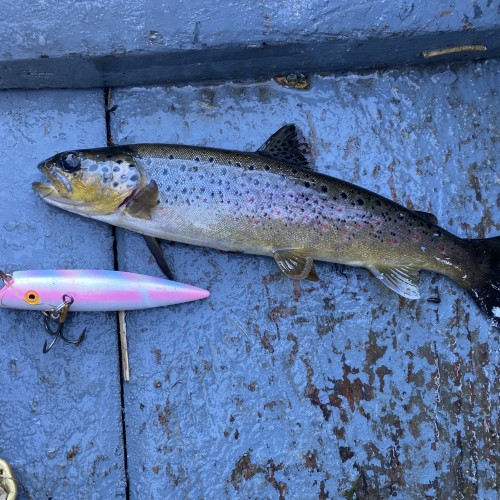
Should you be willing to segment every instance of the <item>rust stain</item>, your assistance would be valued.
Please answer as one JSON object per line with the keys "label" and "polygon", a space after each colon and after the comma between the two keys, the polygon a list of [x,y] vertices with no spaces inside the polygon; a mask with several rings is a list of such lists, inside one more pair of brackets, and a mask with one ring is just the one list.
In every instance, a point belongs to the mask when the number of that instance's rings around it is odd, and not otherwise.
{"label": "rust stain", "polygon": [[320,483],[320,491],[318,496],[319,500],[325,500],[329,498],[330,497],[329,492],[330,491],[325,491],[325,482],[323,479]]}
{"label": "rust stain", "polygon": [[305,461],[305,467],[319,472],[319,469],[317,461],[318,458],[316,450],[312,451],[314,452],[308,451],[302,455]]}
{"label": "rust stain", "polygon": [[161,409],[160,405],[156,405],[156,410],[158,413],[158,419],[159,423],[163,426],[166,432],[168,440],[171,436],[170,422],[171,416],[171,411],[170,404],[167,400],[163,409]]}
{"label": "rust stain", "polygon": [[268,352],[273,353],[274,353],[274,348],[271,343],[270,341],[269,332],[268,334],[267,330],[261,338],[261,343],[265,350],[266,349]]}
{"label": "rust stain", "polygon": [[72,461],[76,456],[79,452],[79,447],[75,445],[74,444],[69,452],[68,450],[66,457],[68,461]]}
{"label": "rust stain", "polygon": [[389,163],[391,164],[387,167],[387,170],[391,173],[387,182],[391,192],[391,196],[393,200],[399,203],[399,198],[395,184],[394,179],[394,168],[396,164],[394,160],[393,162]]}
{"label": "rust stain", "polygon": [[288,488],[285,482],[279,481],[275,477],[275,472],[283,469],[283,465],[282,463],[275,465],[273,459],[268,460],[266,470],[267,468],[266,480],[278,491],[280,500],[285,500],[285,493],[288,493]]}
{"label": "rust stain", "polygon": [[276,465],[272,459],[268,460],[265,466],[252,463],[251,457],[252,449],[249,449],[237,462],[231,474],[231,483],[236,491],[238,492],[243,480],[250,480],[258,474],[263,474],[267,482],[273,486],[278,491],[280,500],[284,500],[288,490],[286,483],[277,480],[274,473],[283,469],[284,465],[281,463]]}
{"label": "rust stain", "polygon": [[[375,375],[373,371],[373,366],[376,365],[377,361],[382,358],[387,350],[387,346],[380,346],[377,344],[378,334],[371,329],[368,335],[368,340],[366,344],[365,351],[365,361],[363,371],[368,374],[369,378],[369,384],[373,385],[375,379]],[[389,373],[393,373],[390,370]]]}
{"label": "rust stain", "polygon": [[360,146],[358,137],[352,136],[347,140],[347,141],[342,158],[345,161],[354,151],[358,150]]}
{"label": "rust stain", "polygon": [[277,320],[287,318],[296,315],[297,311],[297,307],[295,306],[289,307],[282,304],[272,308],[268,314],[269,321],[276,322]]}
{"label": "rust stain", "polygon": [[159,364],[161,363],[162,356],[162,352],[161,350],[156,348],[157,349],[153,349],[152,352],[154,354],[155,360],[156,363]]}
{"label": "rust stain", "polygon": [[312,379],[314,372],[308,359],[304,357],[301,358],[306,367],[307,377],[307,384],[304,390],[304,396],[309,399],[314,406],[318,406],[321,410],[326,421],[328,421],[331,415],[332,411],[328,407],[327,403],[322,403],[319,397],[320,389],[314,386]]}
{"label": "rust stain", "polygon": [[340,446],[339,449],[339,454],[342,461],[344,463],[355,455],[351,448],[346,446]]}
{"label": "rust stain", "polygon": [[350,409],[354,411],[355,406],[357,405],[363,400],[369,401],[373,399],[373,388],[368,384],[362,382],[360,378],[357,378],[352,381],[350,380],[349,375],[360,373],[359,370],[351,367],[345,363],[345,355],[342,356],[343,368],[343,379],[334,381],[334,391],[329,396],[330,404],[340,409],[343,404],[342,399],[338,396],[342,396],[346,399]]}
{"label": "rust stain", "polygon": [[290,352],[288,360],[290,365],[294,365],[297,354],[299,349],[298,338],[294,334],[290,333],[289,333],[286,339],[293,342],[293,346]]}

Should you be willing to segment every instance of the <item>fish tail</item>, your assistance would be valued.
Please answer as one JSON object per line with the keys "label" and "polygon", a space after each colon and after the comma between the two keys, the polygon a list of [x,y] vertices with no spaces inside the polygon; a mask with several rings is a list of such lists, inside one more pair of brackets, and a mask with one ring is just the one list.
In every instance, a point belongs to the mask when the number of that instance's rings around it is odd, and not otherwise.
{"label": "fish tail", "polygon": [[470,245],[472,246],[471,250],[475,255],[473,260],[479,263],[474,273],[474,279],[466,288],[481,310],[490,318],[492,323],[496,328],[500,328],[500,236],[486,239],[469,240]]}

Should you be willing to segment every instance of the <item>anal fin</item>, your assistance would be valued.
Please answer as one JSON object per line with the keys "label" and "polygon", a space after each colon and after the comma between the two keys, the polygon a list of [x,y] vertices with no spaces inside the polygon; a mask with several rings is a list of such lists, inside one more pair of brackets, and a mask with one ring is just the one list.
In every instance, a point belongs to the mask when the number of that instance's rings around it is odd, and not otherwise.
{"label": "anal fin", "polygon": [[418,288],[418,270],[410,266],[402,266],[392,267],[379,265],[367,267],[374,275],[376,277],[389,288],[403,297],[414,300],[420,298],[420,294]]}
{"label": "anal fin", "polygon": [[291,278],[297,280],[306,279],[312,281],[318,281],[319,279],[316,273],[312,257],[306,255],[302,249],[278,249],[273,251],[273,255],[281,271]]}

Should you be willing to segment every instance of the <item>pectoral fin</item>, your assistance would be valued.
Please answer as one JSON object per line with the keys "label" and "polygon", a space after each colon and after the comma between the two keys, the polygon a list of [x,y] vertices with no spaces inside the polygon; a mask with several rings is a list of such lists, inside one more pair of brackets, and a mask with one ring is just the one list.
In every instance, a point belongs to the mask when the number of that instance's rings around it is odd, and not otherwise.
{"label": "pectoral fin", "polygon": [[418,270],[410,266],[389,267],[381,266],[372,266],[367,268],[383,283],[389,288],[405,298],[412,299],[417,299],[421,297],[418,289]]}
{"label": "pectoral fin", "polygon": [[312,281],[318,281],[319,279],[316,273],[313,260],[310,256],[306,255],[301,249],[279,249],[273,251],[273,255],[281,271],[293,279],[297,280],[306,279]]}
{"label": "pectoral fin", "polygon": [[158,187],[155,181],[152,180],[126,203],[126,211],[131,217],[140,218],[148,220],[151,218],[151,213],[158,203]]}
{"label": "pectoral fin", "polygon": [[151,253],[155,259],[160,269],[168,279],[173,281],[174,279],[173,275],[166,261],[163,253],[161,249],[159,241],[157,238],[145,235],[142,235]]}

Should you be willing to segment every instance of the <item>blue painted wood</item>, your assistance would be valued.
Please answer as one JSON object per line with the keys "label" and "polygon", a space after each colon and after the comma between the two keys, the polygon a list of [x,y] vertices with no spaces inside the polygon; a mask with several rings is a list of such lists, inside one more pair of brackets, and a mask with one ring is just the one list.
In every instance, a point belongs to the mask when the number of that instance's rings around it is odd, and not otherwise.
{"label": "blue painted wood", "polygon": [[[141,85],[271,77],[281,73],[339,71],[424,63],[431,61],[450,61],[500,56],[500,19],[497,3],[489,0],[366,1],[362,2],[313,0],[275,1],[235,0],[231,1],[175,0],[93,0],[82,2],[64,3],[47,0],[35,3],[29,0],[4,2],[0,26],[0,88],[79,88]],[[467,46],[484,46],[486,50],[472,49],[451,52],[426,59],[423,52]]]}
{"label": "blue painted wood", "polygon": [[[378,498],[463,497],[496,498],[495,462],[498,457],[494,430],[498,424],[498,378],[494,369],[498,363],[499,337],[463,290],[442,276],[421,273],[421,301],[407,301],[398,297],[363,270],[318,263],[319,283],[292,284],[269,258],[227,254],[213,250],[164,243],[164,249],[177,279],[210,289],[209,300],[153,311],[127,314],[132,380],[125,387],[127,446],[131,497],[286,498]],[[500,63],[494,60],[474,64],[337,76],[313,76],[310,91],[292,91],[269,81],[260,83],[126,89],[113,92],[112,134],[117,143],[170,142],[255,150],[283,123],[298,123],[311,143],[317,169],[372,189],[408,206],[435,213],[442,226],[462,237],[486,237],[500,234],[498,155]],[[140,237],[124,230],[118,230],[118,262],[123,270],[161,275]],[[439,295],[441,304],[425,301]]]}
{"label": "blue painted wood", "polygon": [[[87,326],[87,340],[77,348],[58,342],[47,355],[41,353],[46,336],[40,313],[0,309],[0,456],[9,461],[16,476],[33,498],[96,498],[123,497],[125,493],[124,455],[121,418],[120,378],[115,314],[76,314],[69,320],[68,335],[75,335]],[[38,162],[60,150],[102,146],[106,143],[103,98],[102,91],[57,91],[35,92],[16,91],[0,93],[0,135],[2,139],[2,154],[0,160],[0,187],[1,269],[7,272],[22,269],[79,268],[113,268],[113,239],[110,227],[71,215],[47,205],[32,192],[30,183],[43,178],[36,168]]]}

